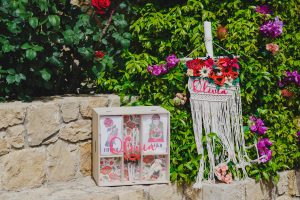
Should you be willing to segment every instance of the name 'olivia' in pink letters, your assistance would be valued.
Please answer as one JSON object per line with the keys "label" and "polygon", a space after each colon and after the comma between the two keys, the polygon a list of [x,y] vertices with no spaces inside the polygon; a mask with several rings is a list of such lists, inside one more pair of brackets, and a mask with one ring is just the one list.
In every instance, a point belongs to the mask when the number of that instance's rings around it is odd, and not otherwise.
{"label": "name 'olivia' in pink letters", "polygon": [[[114,154],[119,154],[123,152],[125,152],[124,153],[128,151],[131,152],[140,152],[142,148],[143,151],[155,151],[157,148],[158,147],[153,144],[148,145],[148,146],[144,144],[142,147],[138,145],[131,145],[131,139],[133,139],[129,136],[126,136],[123,142],[120,137],[117,136],[114,136],[110,141],[110,152]],[[113,147],[113,143],[117,141],[119,141],[120,145],[121,143],[121,148],[118,150]]]}
{"label": "name 'olivia' in pink letters", "polygon": [[208,87],[208,83],[209,84],[207,80],[197,79],[195,79],[192,84],[193,90],[193,91],[197,93],[200,92],[210,94],[227,94],[228,92],[227,90],[223,89],[221,89],[217,90],[216,88],[212,88]]}

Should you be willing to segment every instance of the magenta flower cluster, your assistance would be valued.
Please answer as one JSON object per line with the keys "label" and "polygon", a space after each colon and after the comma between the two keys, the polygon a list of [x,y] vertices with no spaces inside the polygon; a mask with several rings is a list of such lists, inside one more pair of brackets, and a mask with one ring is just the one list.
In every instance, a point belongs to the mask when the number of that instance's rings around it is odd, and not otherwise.
{"label": "magenta flower cluster", "polygon": [[283,78],[284,79],[278,82],[278,86],[282,88],[288,85],[293,84],[294,84],[300,87],[300,75],[296,69],[295,71],[291,72],[290,71],[286,71],[286,76]]}
{"label": "magenta flower cluster", "polygon": [[250,128],[251,132],[257,133],[259,135],[264,135],[266,132],[268,128],[265,126],[263,120],[259,118],[253,117],[255,116],[251,116],[250,119],[253,123]]}
{"label": "magenta flower cluster", "polygon": [[300,142],[300,131],[297,132],[298,141]]}
{"label": "magenta flower cluster", "polygon": [[283,27],[283,22],[278,19],[280,18],[276,17],[274,21],[270,20],[264,23],[260,28],[261,33],[265,36],[273,38],[279,37],[282,33]]}
{"label": "magenta flower cluster", "polygon": [[157,76],[168,73],[168,71],[176,66],[180,60],[174,54],[169,56],[166,59],[166,64],[155,65],[151,66],[150,65],[147,67],[147,71],[154,76]]}
{"label": "magenta flower cluster", "polygon": [[263,15],[267,14],[271,14],[272,12],[272,11],[269,6],[265,5],[259,5],[261,6],[256,6],[256,7],[255,11],[261,14],[265,14]]}
{"label": "magenta flower cluster", "polygon": [[272,146],[272,142],[267,138],[263,138],[258,141],[257,146],[259,153],[261,157],[260,156],[260,161],[264,163],[268,162],[272,157],[272,150],[269,149],[270,146]]}
{"label": "magenta flower cluster", "polygon": [[[268,161],[272,158],[272,150],[269,149],[270,146],[272,146],[272,144],[268,138],[260,138],[257,144],[257,148],[259,152],[260,156],[260,161],[264,163]],[[252,124],[250,127],[251,132],[255,133],[259,135],[263,135],[266,134],[268,128],[265,125],[262,119],[251,116],[250,119]]]}

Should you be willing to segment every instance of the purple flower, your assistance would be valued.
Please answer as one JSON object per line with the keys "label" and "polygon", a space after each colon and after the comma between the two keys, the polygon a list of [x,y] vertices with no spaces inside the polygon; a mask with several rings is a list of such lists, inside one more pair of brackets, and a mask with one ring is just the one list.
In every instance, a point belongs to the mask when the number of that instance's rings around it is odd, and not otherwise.
{"label": "purple flower", "polygon": [[263,120],[259,118],[254,118],[256,117],[252,116],[251,115],[250,120],[254,122],[250,127],[250,131],[259,134],[257,135],[261,135],[265,134],[268,128],[265,126]]}
{"label": "purple flower", "polygon": [[274,21],[271,21],[271,20],[264,23],[260,28],[261,33],[266,36],[269,37],[275,38],[280,36],[282,33],[283,26],[283,22],[278,19],[280,18],[276,17]]}
{"label": "purple flower", "polygon": [[173,54],[169,56],[166,58],[167,63],[167,67],[171,68],[175,67],[180,60],[177,58],[175,54]]}
{"label": "purple flower", "polygon": [[147,68],[147,71],[150,73],[152,73],[153,67],[149,65]]}
{"label": "purple flower", "polygon": [[263,126],[264,124],[263,120],[259,118],[256,120],[256,126]]}
{"label": "purple flower", "polygon": [[261,162],[264,163],[269,162],[267,161],[271,160],[272,156],[272,150],[266,148],[266,149],[263,150],[265,151],[260,152],[260,154],[262,157],[260,159]]}
{"label": "purple flower", "polygon": [[255,11],[261,14],[271,14],[272,12],[270,8],[268,7],[270,6],[264,5],[259,5],[261,6],[256,6],[256,7]]}
{"label": "purple flower", "polygon": [[281,88],[283,88],[285,85],[283,81],[278,81],[278,86]]}
{"label": "purple flower", "polygon": [[257,133],[260,135],[264,135],[266,132],[268,128],[264,126],[259,126],[261,127],[258,127]]}
{"label": "purple flower", "polygon": [[256,125],[252,125],[250,128],[251,132],[256,132],[257,130],[257,129]]}
{"label": "purple flower", "polygon": [[294,83],[296,85],[300,87],[300,75],[297,70],[296,70],[292,72],[288,70],[287,72],[286,70],[286,77],[284,77],[283,82],[285,85],[288,84]]}
{"label": "purple flower", "polygon": [[159,66],[161,69],[161,74],[166,74],[168,71],[167,65],[166,64],[162,64]]}
{"label": "purple flower", "polygon": [[153,66],[152,75],[157,76],[159,76],[161,74],[162,70],[160,66],[155,65]]}
{"label": "purple flower", "polygon": [[300,142],[300,131],[298,131],[297,134],[298,139]]}
{"label": "purple flower", "polygon": [[254,116],[250,116],[249,119],[254,122],[256,121],[256,117]]}
{"label": "purple flower", "polygon": [[257,144],[257,146],[260,156],[261,156],[260,161],[264,163],[268,161],[272,158],[272,151],[267,147],[272,146],[272,142],[267,138],[263,138],[265,139],[260,139]]}

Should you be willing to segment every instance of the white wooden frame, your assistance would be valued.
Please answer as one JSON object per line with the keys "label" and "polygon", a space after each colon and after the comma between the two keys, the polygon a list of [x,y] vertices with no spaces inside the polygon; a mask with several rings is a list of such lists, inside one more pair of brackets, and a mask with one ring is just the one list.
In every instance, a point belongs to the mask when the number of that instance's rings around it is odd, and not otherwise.
{"label": "white wooden frame", "polygon": [[[92,137],[93,138],[92,145],[92,161],[93,159],[92,171],[94,179],[98,186],[114,186],[125,185],[148,184],[157,184],[161,183],[170,184],[170,112],[158,106],[139,106],[137,107],[118,107],[98,108],[94,108],[93,111],[92,128],[93,132]],[[143,180],[127,181],[123,180],[124,178],[124,159],[123,154],[119,155],[116,154],[112,155],[104,155],[106,156],[101,155],[100,128],[100,117],[107,116],[113,116],[136,115],[150,115],[153,114],[166,114],[168,119],[167,130],[167,151],[165,154],[161,153],[151,153],[150,155],[166,155],[166,180],[148,181]],[[121,181],[117,182],[118,181],[110,182],[101,182],[100,177],[100,158],[112,158],[115,157],[121,157]],[[141,150],[140,173],[140,178],[142,175],[143,163],[142,159],[145,154]],[[142,127],[141,129],[140,145],[142,145],[143,138]],[[122,135],[123,133],[123,125],[122,127]],[[141,126],[143,125],[141,121]]]}

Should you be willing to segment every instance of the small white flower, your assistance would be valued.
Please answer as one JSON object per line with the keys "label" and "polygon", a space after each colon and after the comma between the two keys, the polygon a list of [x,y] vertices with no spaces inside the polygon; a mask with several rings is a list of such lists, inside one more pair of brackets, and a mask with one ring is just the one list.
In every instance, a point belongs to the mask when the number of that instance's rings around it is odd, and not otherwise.
{"label": "small white flower", "polygon": [[199,76],[204,77],[208,77],[211,71],[211,69],[205,66],[203,66],[200,71],[200,73],[201,75]]}
{"label": "small white flower", "polygon": [[225,84],[229,84],[227,85],[232,86],[233,79],[230,77],[225,77]]}
{"label": "small white flower", "polygon": [[218,76],[222,76],[222,72],[219,72],[215,74]]}

